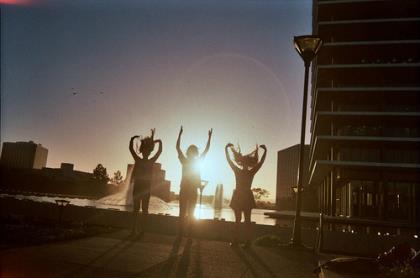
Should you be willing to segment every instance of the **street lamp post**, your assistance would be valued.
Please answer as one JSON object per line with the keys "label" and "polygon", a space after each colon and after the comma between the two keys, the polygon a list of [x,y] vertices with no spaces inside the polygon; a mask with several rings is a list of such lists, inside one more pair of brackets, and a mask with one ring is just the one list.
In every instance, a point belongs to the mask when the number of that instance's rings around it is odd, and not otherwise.
{"label": "street lamp post", "polygon": [[295,217],[292,236],[291,241],[291,246],[301,246],[301,215],[300,217],[301,209],[301,194],[303,189],[302,185],[303,181],[304,154],[305,138],[306,117],[307,103],[308,80],[310,63],[314,59],[322,45],[322,40],[316,36],[309,35],[305,36],[294,36],[294,47],[304,61],[305,70],[304,81],[304,86],[302,110],[301,131],[299,159],[298,178],[297,184],[296,205]]}

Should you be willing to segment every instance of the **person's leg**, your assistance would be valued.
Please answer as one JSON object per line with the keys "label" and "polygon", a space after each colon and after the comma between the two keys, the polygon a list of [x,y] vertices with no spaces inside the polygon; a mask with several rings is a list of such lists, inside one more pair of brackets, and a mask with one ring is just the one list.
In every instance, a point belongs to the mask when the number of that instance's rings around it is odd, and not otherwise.
{"label": "person's leg", "polygon": [[246,243],[245,242],[245,247],[249,247],[251,242],[251,227],[252,229],[251,220],[251,208],[244,210],[245,224],[244,226],[245,232],[244,232]]}
{"label": "person's leg", "polygon": [[145,226],[147,222],[148,211],[149,207],[150,195],[150,191],[146,192],[141,193],[143,194],[141,200],[142,213],[140,219],[140,224],[141,228],[140,229],[140,233],[144,233],[145,229]]}
{"label": "person's leg", "polygon": [[180,190],[179,201],[179,235],[182,236],[183,234],[184,224],[187,211],[187,200],[185,195],[185,191],[182,189]]}
{"label": "person's leg", "polygon": [[241,210],[237,209],[234,209],[235,221],[233,233],[233,237],[230,245],[232,246],[236,246],[240,240],[240,233],[241,217],[242,213]]}
{"label": "person's leg", "polygon": [[187,235],[190,236],[191,236],[192,232],[192,226],[194,218],[194,214],[197,198],[197,196],[196,189],[191,189],[190,191],[189,189],[187,200],[187,215],[188,213],[187,220]]}
{"label": "person's leg", "polygon": [[138,231],[138,214],[140,207],[140,198],[134,194],[133,195],[133,205],[132,222],[132,234],[136,234]]}

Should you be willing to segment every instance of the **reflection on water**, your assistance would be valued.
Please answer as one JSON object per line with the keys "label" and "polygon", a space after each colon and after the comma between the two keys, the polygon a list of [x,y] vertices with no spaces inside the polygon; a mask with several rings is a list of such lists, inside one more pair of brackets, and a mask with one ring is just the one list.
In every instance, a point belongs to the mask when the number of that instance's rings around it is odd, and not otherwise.
{"label": "reflection on water", "polygon": [[[117,205],[106,202],[100,202],[104,199],[98,200],[84,199],[64,197],[37,196],[27,195],[18,195],[0,194],[0,198],[9,197],[21,200],[30,200],[40,202],[55,203],[55,199],[61,199],[69,201],[71,205],[86,207],[94,207],[104,209],[111,209],[125,211],[132,211],[132,205]],[[211,206],[206,204],[198,205],[197,203],[194,214],[195,218],[200,219],[223,219],[227,221],[234,221],[234,214],[231,209],[226,207],[216,210]],[[161,214],[175,216],[179,216],[179,205],[178,201],[167,203],[159,198],[152,196],[150,200],[149,209],[149,213],[156,214]],[[275,225],[275,220],[267,217],[263,213],[271,210],[255,209],[252,212],[251,220],[258,224]]]}

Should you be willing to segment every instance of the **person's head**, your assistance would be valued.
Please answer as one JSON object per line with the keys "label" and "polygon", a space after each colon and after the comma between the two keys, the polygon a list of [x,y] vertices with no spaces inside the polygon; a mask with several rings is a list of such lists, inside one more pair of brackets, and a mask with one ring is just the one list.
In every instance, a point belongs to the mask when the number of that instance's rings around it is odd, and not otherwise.
{"label": "person's head", "polygon": [[199,153],[198,149],[196,145],[190,145],[187,150],[186,155],[188,159],[192,159],[196,158],[199,154]]}
{"label": "person's head", "polygon": [[233,147],[232,146],[232,150],[234,157],[235,162],[242,168],[247,170],[256,166],[258,163],[259,158],[258,153],[258,144],[256,148],[253,152],[252,152],[246,155],[242,154],[239,145],[237,150]]}
{"label": "person's head", "polygon": [[150,155],[151,153],[154,149],[154,141],[152,137],[147,137],[141,140],[141,144],[139,150],[143,157],[147,159]]}

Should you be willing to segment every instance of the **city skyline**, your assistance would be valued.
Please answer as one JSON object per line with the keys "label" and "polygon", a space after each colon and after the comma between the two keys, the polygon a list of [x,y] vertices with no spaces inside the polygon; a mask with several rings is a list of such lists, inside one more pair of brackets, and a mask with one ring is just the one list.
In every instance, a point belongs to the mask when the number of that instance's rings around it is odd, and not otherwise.
{"label": "city skyline", "polygon": [[235,1],[228,3],[221,1],[197,4],[186,1],[169,1],[157,4],[149,1],[116,3],[116,1],[102,3],[93,1],[88,5],[81,1],[64,1],[54,2],[45,1],[29,6],[6,6],[2,11],[2,110],[1,141],[35,141],[50,149],[47,167],[58,167],[61,162],[72,162],[78,170],[92,171],[96,164],[102,163],[111,175],[117,170],[124,172],[127,164],[132,162],[128,149],[129,138],[134,134],[149,135],[149,128],[156,128],[156,137],[163,139],[163,152],[159,161],[172,183],[171,190],[178,192],[181,168],[175,149],[176,136],[181,125],[185,128],[182,144],[183,151],[190,144],[195,144],[203,151],[208,129],[214,128],[213,142],[204,164],[203,179],[211,180],[207,193],[213,193],[217,183],[224,183],[226,196],[230,194],[234,186],[234,178],[224,156],[225,143],[240,144],[244,152],[252,151],[256,143],[268,146],[267,161],[255,178],[253,186],[262,186],[271,192],[270,198],[275,197],[276,155],[278,150],[295,144],[299,141],[303,69],[302,61],[294,51],[292,41],[294,35],[311,33],[311,1],[285,1],[277,2]]}

